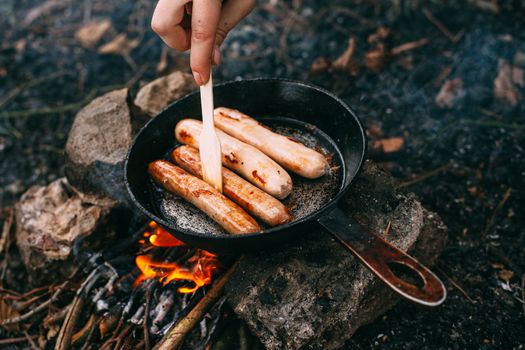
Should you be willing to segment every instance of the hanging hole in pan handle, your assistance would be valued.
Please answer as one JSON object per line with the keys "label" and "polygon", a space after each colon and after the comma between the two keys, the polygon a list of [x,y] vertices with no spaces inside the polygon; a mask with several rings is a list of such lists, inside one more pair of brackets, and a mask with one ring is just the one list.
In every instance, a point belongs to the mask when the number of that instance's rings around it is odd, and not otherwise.
{"label": "hanging hole in pan handle", "polygon": [[319,223],[324,227],[346,248],[351,252],[378,277],[391,288],[403,297],[420,304],[428,306],[438,306],[446,299],[446,290],[442,282],[435,274],[412,257],[390,244],[380,237],[365,230],[355,220],[348,216],[339,209],[336,209],[318,219]]}

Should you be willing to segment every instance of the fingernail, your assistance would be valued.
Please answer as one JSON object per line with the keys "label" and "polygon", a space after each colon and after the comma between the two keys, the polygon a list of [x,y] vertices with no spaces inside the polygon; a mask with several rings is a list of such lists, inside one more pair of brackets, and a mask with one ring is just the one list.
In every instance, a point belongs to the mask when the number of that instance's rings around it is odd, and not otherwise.
{"label": "fingernail", "polygon": [[220,49],[218,45],[215,45],[213,53],[213,57],[212,62],[214,65],[219,65],[221,60],[221,53]]}
{"label": "fingernail", "polygon": [[195,80],[198,86],[203,85],[203,81],[201,75],[197,72],[193,72],[193,75]]}

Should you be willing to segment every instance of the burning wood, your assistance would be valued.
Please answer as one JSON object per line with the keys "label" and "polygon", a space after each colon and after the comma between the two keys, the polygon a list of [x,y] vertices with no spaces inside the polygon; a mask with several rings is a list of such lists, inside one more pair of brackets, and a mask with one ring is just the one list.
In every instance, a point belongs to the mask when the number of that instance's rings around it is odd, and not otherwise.
{"label": "burning wood", "polygon": [[[161,262],[157,261],[150,255],[141,255],[137,256],[135,262],[142,274],[135,280],[134,285],[136,287],[146,280],[156,278],[165,285],[173,281],[187,280],[194,283],[193,287],[186,286],[178,288],[179,293],[185,294],[192,293],[201,287],[210,284],[212,280],[212,276],[215,271],[220,270],[220,263],[216,255],[203,250],[198,249],[192,257],[187,260],[187,267],[175,262]],[[153,229],[153,234],[146,232],[150,242],[157,247],[175,247],[184,244],[172,236],[166,231],[159,227],[153,221],[148,226]]]}

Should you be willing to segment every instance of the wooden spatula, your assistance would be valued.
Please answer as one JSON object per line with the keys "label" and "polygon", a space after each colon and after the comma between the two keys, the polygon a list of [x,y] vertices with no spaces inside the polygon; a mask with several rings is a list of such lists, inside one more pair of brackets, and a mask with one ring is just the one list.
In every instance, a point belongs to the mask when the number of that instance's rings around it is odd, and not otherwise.
{"label": "wooden spatula", "polygon": [[212,75],[210,71],[210,78],[208,82],[200,87],[201,103],[203,122],[203,127],[199,142],[200,154],[203,178],[208,183],[222,193],[222,173],[221,152],[221,148],[219,140],[215,131],[213,113],[214,108],[213,95]]}

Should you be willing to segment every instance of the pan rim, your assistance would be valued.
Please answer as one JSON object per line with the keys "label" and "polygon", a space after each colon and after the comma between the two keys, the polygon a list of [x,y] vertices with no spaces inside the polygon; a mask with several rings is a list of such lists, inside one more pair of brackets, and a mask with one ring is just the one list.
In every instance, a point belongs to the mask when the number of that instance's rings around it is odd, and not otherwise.
{"label": "pan rim", "polygon": [[[357,124],[361,138],[363,147],[363,151],[358,161],[352,178],[346,183],[345,178],[350,171],[345,164],[343,175],[343,185],[333,197],[326,203],[322,207],[303,217],[288,223],[252,233],[233,235],[235,234],[223,235],[219,236],[215,235],[207,234],[175,227],[168,221],[145,208],[132,190],[128,176],[129,172],[129,160],[135,148],[137,141],[141,136],[157,118],[163,114],[169,109],[196,94],[198,94],[198,90],[189,93],[177,100],[169,104],[147,122],[136,134],[126,156],[124,166],[124,179],[127,191],[133,204],[147,217],[166,229],[186,235],[209,240],[225,241],[226,240],[244,240],[256,237],[268,235],[292,228],[310,221],[314,221],[324,213],[334,207],[348,190],[351,184],[360,171],[366,158],[367,148],[367,140],[365,130],[361,121],[355,112],[340,98],[329,91],[316,85],[302,81],[284,78],[268,77],[259,77],[255,78],[238,80],[233,80],[213,85],[216,87],[222,87],[234,84],[261,82],[267,81],[293,84],[311,89],[326,95],[339,104],[347,111]],[[338,153],[342,151],[337,147]]]}

